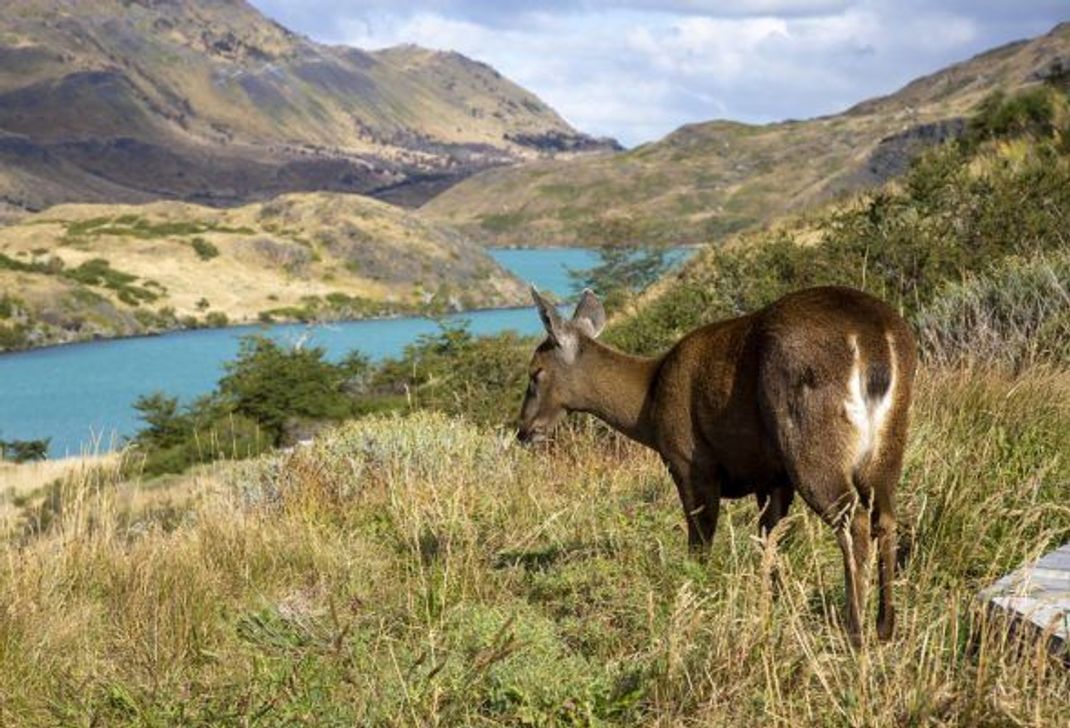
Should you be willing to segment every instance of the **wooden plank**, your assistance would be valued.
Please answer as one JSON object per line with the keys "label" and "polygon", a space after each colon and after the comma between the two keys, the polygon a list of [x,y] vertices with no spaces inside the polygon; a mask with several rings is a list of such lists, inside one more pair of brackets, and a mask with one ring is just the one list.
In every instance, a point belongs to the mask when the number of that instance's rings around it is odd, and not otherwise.
{"label": "wooden plank", "polygon": [[1011,623],[1016,627],[1027,625],[1034,634],[1048,635],[1054,652],[1070,662],[1070,542],[1045,555],[1032,564],[1026,565],[1005,576],[989,587],[980,592],[979,599],[990,608],[1010,618]]}

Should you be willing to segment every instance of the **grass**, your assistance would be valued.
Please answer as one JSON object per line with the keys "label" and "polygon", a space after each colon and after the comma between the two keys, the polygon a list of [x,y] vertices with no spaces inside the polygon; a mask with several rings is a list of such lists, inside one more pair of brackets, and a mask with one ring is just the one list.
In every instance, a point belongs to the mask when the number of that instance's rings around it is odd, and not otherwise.
{"label": "grass", "polygon": [[[779,549],[758,542],[753,502],[727,503],[709,563],[688,559],[677,498],[656,456],[593,427],[579,424],[539,451],[520,449],[508,435],[435,414],[365,419],[321,436],[312,446],[250,462],[217,466],[166,483],[115,482],[114,471],[84,472],[57,490],[49,529],[37,536],[11,535],[0,559],[0,722],[6,725],[236,723],[347,725],[657,724],[774,725],[1054,725],[1065,716],[1070,675],[1038,651],[1012,649],[1001,632],[984,629],[973,602],[975,592],[1007,570],[1070,538],[1070,511],[1064,498],[1070,475],[1070,372],[1033,366],[1017,375],[969,369],[923,371],[898,512],[913,550],[897,578],[899,625],[895,642],[850,652],[838,622],[843,600],[841,562],[831,533],[799,505]],[[775,564],[783,578],[775,597],[766,577]]]}
{"label": "grass", "polygon": [[246,226],[237,227],[224,225],[210,221],[179,220],[175,221],[153,221],[135,214],[125,214],[117,217],[100,216],[66,223],[66,238],[71,241],[76,241],[80,238],[106,236],[131,237],[144,240],[173,237],[186,237],[211,232],[245,235],[251,235],[256,232],[253,228]]}
{"label": "grass", "polygon": [[[354,195],[307,192],[224,210],[164,201],[140,205],[76,205],[55,207],[24,223],[0,227],[0,289],[16,291],[25,303],[18,319],[0,321],[0,350],[138,333],[206,323],[197,302],[206,297],[230,323],[254,323],[261,313],[296,320],[359,318],[412,311],[442,310],[454,301],[440,297],[426,306],[425,298],[447,284],[455,300],[467,308],[514,305],[525,299],[525,288],[490,259],[483,250],[447,227],[426,223],[397,208]],[[106,297],[101,305],[74,306],[73,294],[89,286]],[[309,307],[302,299],[346,296],[345,302]],[[172,308],[177,315],[156,321],[143,311],[148,308]]]}

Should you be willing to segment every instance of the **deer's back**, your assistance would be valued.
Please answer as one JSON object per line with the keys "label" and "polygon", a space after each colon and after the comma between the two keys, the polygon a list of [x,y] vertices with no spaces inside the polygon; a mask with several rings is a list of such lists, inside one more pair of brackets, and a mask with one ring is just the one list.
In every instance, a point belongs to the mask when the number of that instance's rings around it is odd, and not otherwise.
{"label": "deer's back", "polygon": [[793,293],[750,315],[706,325],[688,334],[666,355],[660,370],[655,406],[660,449],[687,455],[704,453],[714,460],[726,485],[724,496],[737,497],[785,476],[777,440],[777,428],[791,426],[792,418],[807,413],[793,412],[821,395],[836,404],[836,415],[851,418],[851,396],[859,396],[863,404],[888,393],[894,380],[899,387],[897,397],[888,397],[889,406],[908,404],[916,357],[913,336],[904,320],[887,304],[858,290],[824,286]]}

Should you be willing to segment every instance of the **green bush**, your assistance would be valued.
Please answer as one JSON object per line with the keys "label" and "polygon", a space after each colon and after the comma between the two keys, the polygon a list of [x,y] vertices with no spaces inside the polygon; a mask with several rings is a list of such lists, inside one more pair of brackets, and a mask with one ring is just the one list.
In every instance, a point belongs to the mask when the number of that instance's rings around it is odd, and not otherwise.
{"label": "green bush", "polygon": [[215,328],[219,328],[227,326],[229,323],[229,319],[225,312],[219,311],[210,311],[205,318],[205,323],[208,327]]}
{"label": "green bush", "polygon": [[17,298],[10,295],[5,292],[0,298],[0,319],[8,319],[17,313],[21,306],[21,301]]}
{"label": "green bush", "polygon": [[1026,134],[1049,136],[1056,130],[1056,114],[1058,105],[1065,105],[1065,96],[1052,87],[1045,85],[1010,96],[1002,91],[993,92],[982,101],[970,123],[971,136],[977,141]]}
{"label": "green bush", "polygon": [[215,245],[201,237],[196,237],[190,242],[193,248],[199,258],[206,261],[216,257],[220,254],[218,249]]}
{"label": "green bush", "polygon": [[147,288],[133,285],[138,276],[112,269],[108,260],[101,258],[95,258],[84,262],[75,268],[64,270],[59,274],[68,279],[89,286],[105,287],[116,291],[119,300],[132,306],[136,306],[143,302],[153,302],[160,296]]}
{"label": "green bush", "polygon": [[358,404],[350,389],[351,383],[364,379],[369,366],[366,359],[354,353],[339,363],[327,362],[321,348],[286,348],[260,335],[242,338],[238,357],[225,365],[226,372],[215,391],[182,408],[176,398],[160,393],[144,395],[134,405],[145,425],[132,440],[144,456],[144,468],[151,474],[180,471],[193,464],[223,458],[244,458],[279,445],[289,422],[296,420],[340,420],[358,412]]}
{"label": "green bush", "polygon": [[1029,259],[1009,258],[988,272],[946,284],[937,297],[915,316],[915,326],[923,351],[929,360],[944,364],[955,364],[971,361],[986,363],[1003,362],[1016,369],[1038,361],[1070,363],[1070,251],[1063,250],[1054,254]]}
{"label": "green bush", "polygon": [[29,345],[29,340],[27,327],[22,324],[0,324],[0,350],[16,350],[24,348]]}
{"label": "green bush", "polygon": [[46,460],[51,438],[43,438],[45,439],[0,441],[0,459],[16,463]]}
{"label": "green bush", "polygon": [[466,417],[475,422],[495,425],[510,421],[515,415],[513,401],[519,407],[519,393],[523,391],[527,375],[527,364],[534,341],[522,338],[511,332],[485,337],[475,337],[465,324],[443,324],[438,334],[420,336],[415,343],[406,347],[402,356],[382,363],[372,377],[372,394],[382,397],[403,396],[408,408],[429,409]]}

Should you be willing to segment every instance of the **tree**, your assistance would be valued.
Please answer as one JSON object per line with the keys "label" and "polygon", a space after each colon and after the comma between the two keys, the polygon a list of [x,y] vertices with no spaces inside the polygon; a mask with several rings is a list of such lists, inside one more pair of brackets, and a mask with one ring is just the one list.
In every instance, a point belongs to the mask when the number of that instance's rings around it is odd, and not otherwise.
{"label": "tree", "polygon": [[285,349],[272,340],[261,336],[249,336],[242,339],[238,359],[226,364],[226,375],[219,381],[218,394],[234,413],[250,418],[278,442],[287,420],[295,417],[313,419],[341,419],[353,412],[353,403],[343,389],[357,363],[355,358],[346,359],[346,366],[334,365],[324,359],[325,352],[321,347]]}
{"label": "tree", "polygon": [[140,396],[133,405],[139,417],[149,426],[139,432],[136,438],[139,443],[158,448],[167,448],[181,443],[188,435],[192,428],[191,417],[178,414],[178,399],[160,392]]}
{"label": "tree", "polygon": [[22,440],[0,441],[0,459],[7,460],[16,463],[21,463],[33,461],[41,461],[46,459],[51,438],[32,440]]}
{"label": "tree", "polygon": [[600,250],[600,264],[588,270],[569,270],[569,277],[578,284],[595,291],[601,298],[608,311],[619,310],[634,296],[656,281],[668,269],[667,250],[659,247],[643,246],[638,248],[604,248]]}

